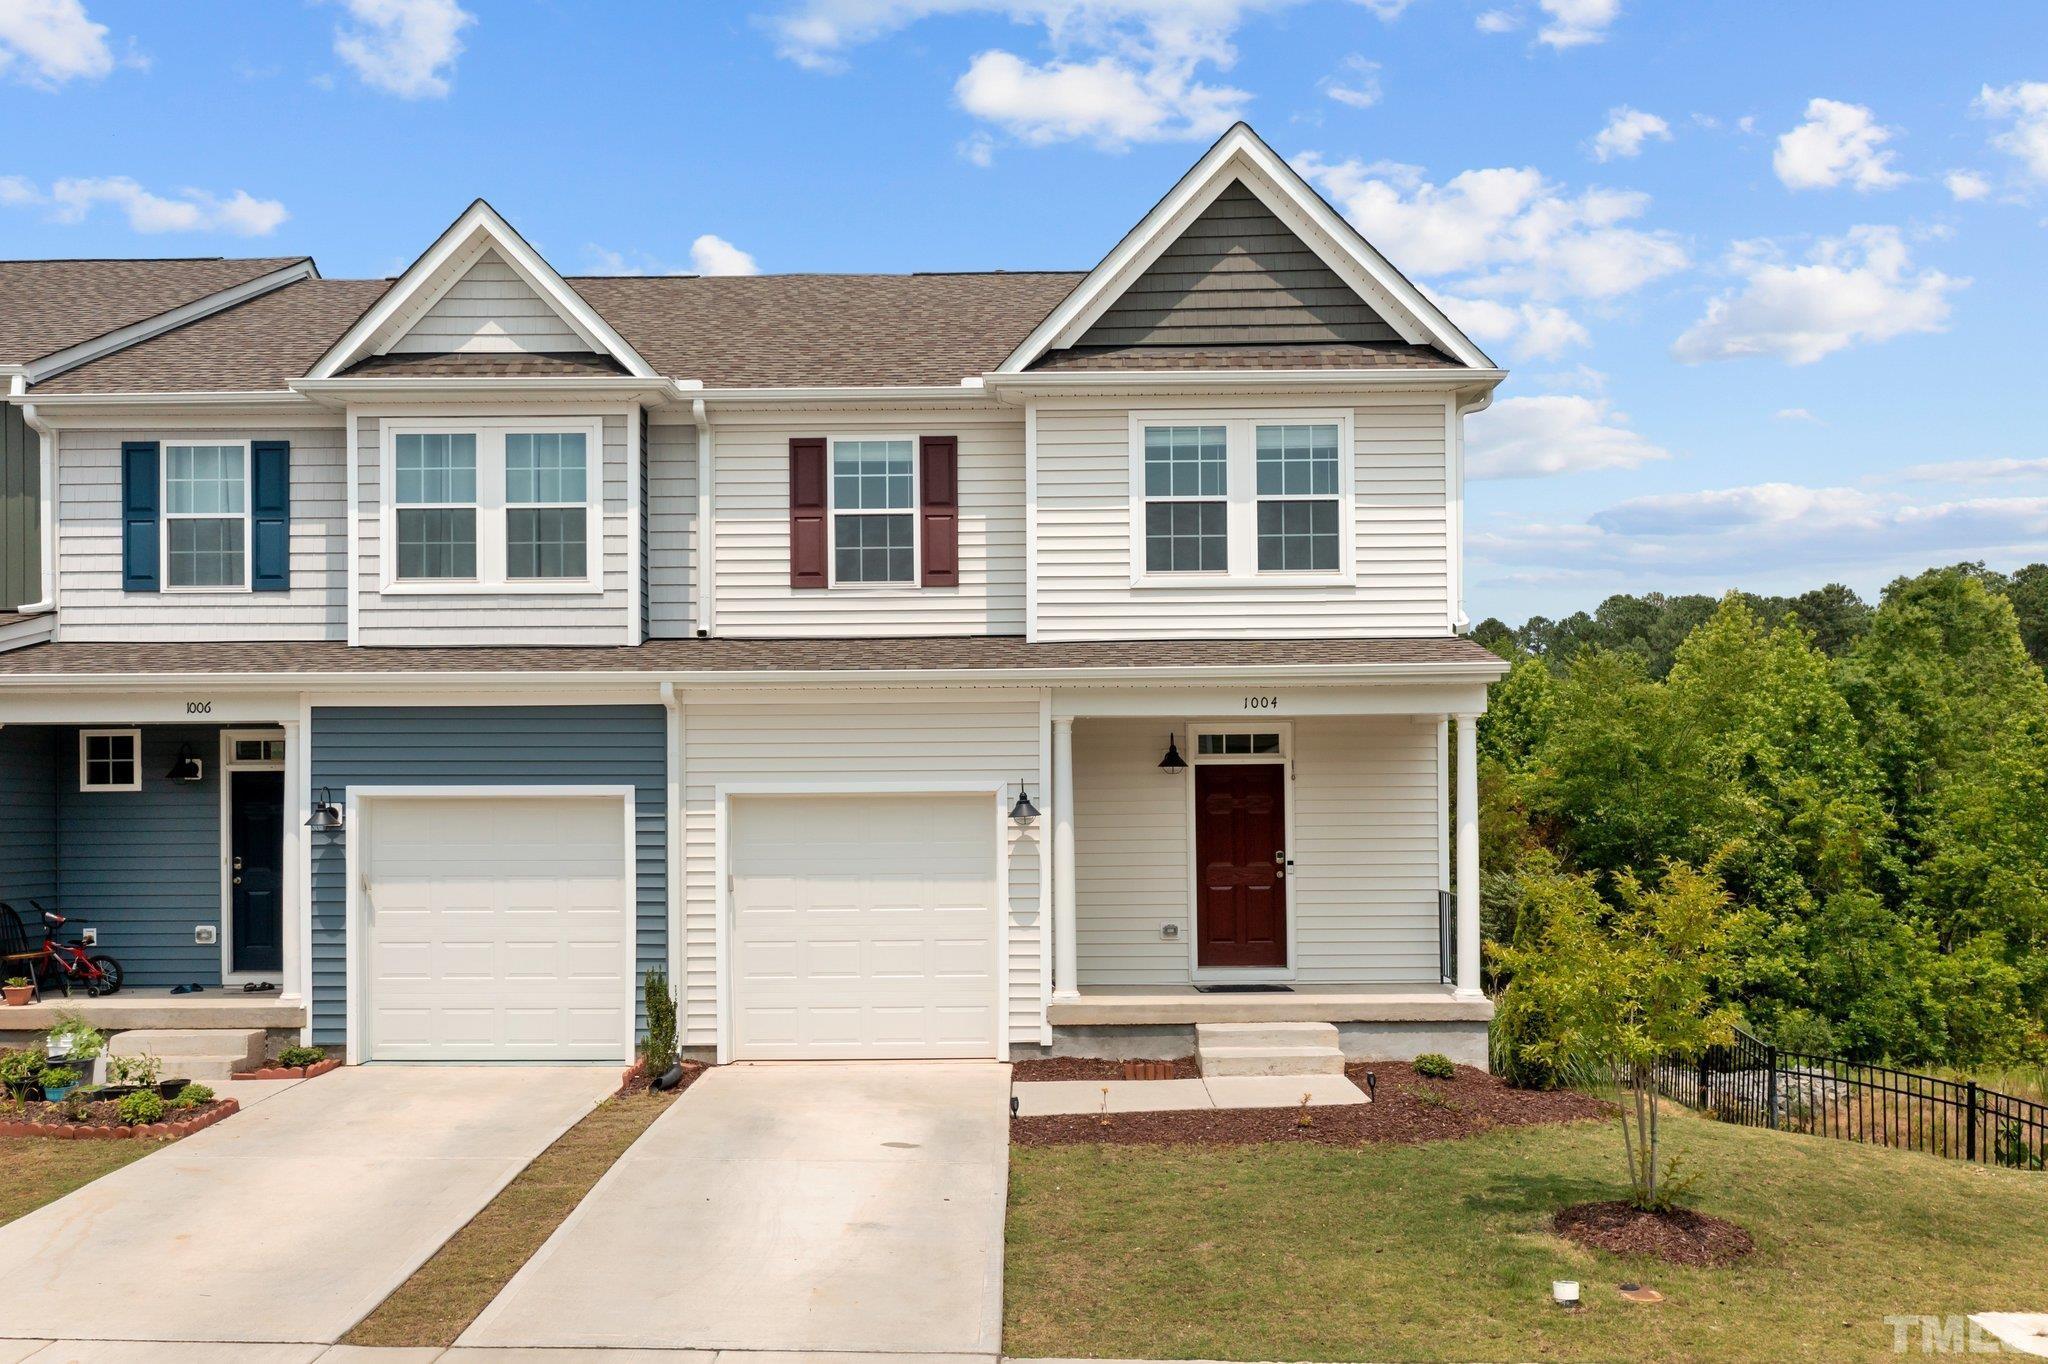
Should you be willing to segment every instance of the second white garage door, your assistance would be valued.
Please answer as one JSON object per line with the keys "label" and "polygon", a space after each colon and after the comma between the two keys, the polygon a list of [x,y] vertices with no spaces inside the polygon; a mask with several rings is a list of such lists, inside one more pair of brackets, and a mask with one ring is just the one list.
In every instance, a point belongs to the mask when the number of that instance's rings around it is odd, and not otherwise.
{"label": "second white garage door", "polygon": [[620,797],[380,797],[364,802],[357,871],[361,876],[359,927],[367,935],[361,983],[362,1039],[369,1060],[536,1061],[624,1060],[632,1017],[629,957],[633,896],[625,849],[625,803]]}
{"label": "second white garage door", "polygon": [[736,796],[730,803],[733,1058],[737,1059],[988,1058],[996,1054],[998,940],[994,799],[992,795],[849,795],[845,796]]}

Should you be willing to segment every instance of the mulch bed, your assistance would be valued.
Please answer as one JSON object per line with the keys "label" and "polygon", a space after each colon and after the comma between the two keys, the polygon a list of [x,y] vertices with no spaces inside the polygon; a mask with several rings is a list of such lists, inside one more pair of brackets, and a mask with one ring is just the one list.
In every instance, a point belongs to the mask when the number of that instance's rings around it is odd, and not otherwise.
{"label": "mulch bed", "polygon": [[1077,1144],[1239,1146],[1277,1141],[1354,1147],[1374,1143],[1415,1143],[1464,1137],[1499,1128],[1600,1118],[1612,1115],[1613,1106],[1576,1092],[1518,1090],[1477,1069],[1460,1065],[1453,1080],[1427,1080],[1402,1061],[1347,1064],[1346,1074],[1364,1090],[1368,1071],[1378,1079],[1373,1104],[1309,1108],[1310,1126],[1302,1127],[1297,1109],[1241,1109],[1112,1114],[1106,1126],[1097,1114],[1060,1115],[1015,1119],[1010,1124],[1013,1144],[1029,1147]]}
{"label": "mulch bed", "polygon": [[1638,1209],[1623,1200],[1578,1204],[1561,1210],[1553,1216],[1552,1227],[1558,1234],[1583,1245],[1621,1255],[1648,1255],[1674,1264],[1697,1267],[1721,1267],[1732,1263],[1754,1250],[1753,1240],[1743,1229],[1727,1220],[1686,1209],[1651,1212]]}
{"label": "mulch bed", "polygon": [[[647,1093],[651,1088],[651,1079],[638,1061],[625,1070],[615,1096],[626,1096]],[[684,1059],[681,1063],[682,1075],[678,1083],[671,1092],[678,1094],[692,1085],[709,1068],[703,1063]]]}
{"label": "mulch bed", "polygon": [[0,1137],[34,1137],[73,1140],[170,1139],[188,1136],[239,1111],[237,1099],[216,1099],[187,1110],[167,1107],[164,1120],[155,1123],[130,1126],[119,1121],[117,1100],[103,1100],[84,1105],[84,1121],[72,1122],[63,1105],[32,1101],[0,1123]]}
{"label": "mulch bed", "polygon": [[[1090,1058],[1051,1057],[1030,1059],[1012,1062],[1012,1082],[1080,1081],[1120,1081],[1125,1079],[1122,1061]],[[1195,1057],[1191,1055],[1164,1062],[1173,1068],[1172,1079],[1200,1078]]]}
{"label": "mulch bed", "polygon": [[344,1057],[330,1056],[309,1066],[299,1067],[290,1067],[279,1065],[268,1065],[262,1068],[231,1074],[231,1080],[274,1080],[311,1078],[328,1073],[344,1064]]}

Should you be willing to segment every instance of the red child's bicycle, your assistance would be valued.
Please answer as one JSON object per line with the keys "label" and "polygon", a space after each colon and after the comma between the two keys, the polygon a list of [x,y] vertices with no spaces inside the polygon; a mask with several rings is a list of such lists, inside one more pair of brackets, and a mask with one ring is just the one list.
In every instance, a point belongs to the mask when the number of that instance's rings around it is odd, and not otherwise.
{"label": "red child's bicycle", "polygon": [[90,953],[84,943],[60,941],[56,934],[67,921],[64,916],[44,909],[36,900],[26,902],[41,915],[45,932],[40,946],[30,947],[27,932],[12,906],[0,901],[0,977],[26,976],[35,981],[40,992],[46,995],[54,990],[69,998],[79,986],[89,996],[111,995],[120,989],[123,979],[122,966],[111,956]]}

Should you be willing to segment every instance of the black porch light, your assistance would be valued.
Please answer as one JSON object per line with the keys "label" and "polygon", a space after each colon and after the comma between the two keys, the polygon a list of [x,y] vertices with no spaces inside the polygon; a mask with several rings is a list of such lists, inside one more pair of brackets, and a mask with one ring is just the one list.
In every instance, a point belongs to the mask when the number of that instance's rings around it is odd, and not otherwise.
{"label": "black porch light", "polygon": [[1030,801],[1023,782],[1020,779],[1018,796],[1010,811],[1010,819],[1020,827],[1029,827],[1039,816],[1040,812]]}
{"label": "black porch light", "polygon": [[169,781],[188,783],[196,783],[203,780],[203,762],[194,752],[191,746],[188,742],[182,745],[175,760],[166,776]]}
{"label": "black porch light", "polygon": [[330,788],[322,787],[320,800],[314,803],[306,827],[317,833],[336,833],[344,828],[344,816],[340,808],[333,802]]}
{"label": "black porch light", "polygon": [[1160,769],[1173,773],[1185,772],[1188,765],[1178,750],[1176,736],[1170,733],[1168,749],[1158,765]]}

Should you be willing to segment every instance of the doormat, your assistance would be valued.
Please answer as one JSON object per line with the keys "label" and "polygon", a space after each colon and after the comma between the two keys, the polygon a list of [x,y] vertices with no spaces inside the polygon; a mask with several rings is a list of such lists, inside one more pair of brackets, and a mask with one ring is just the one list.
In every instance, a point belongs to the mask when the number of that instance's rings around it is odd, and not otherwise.
{"label": "doormat", "polygon": [[1291,986],[1279,983],[1202,983],[1192,987],[1199,993],[1235,994],[1240,993],[1292,993]]}

